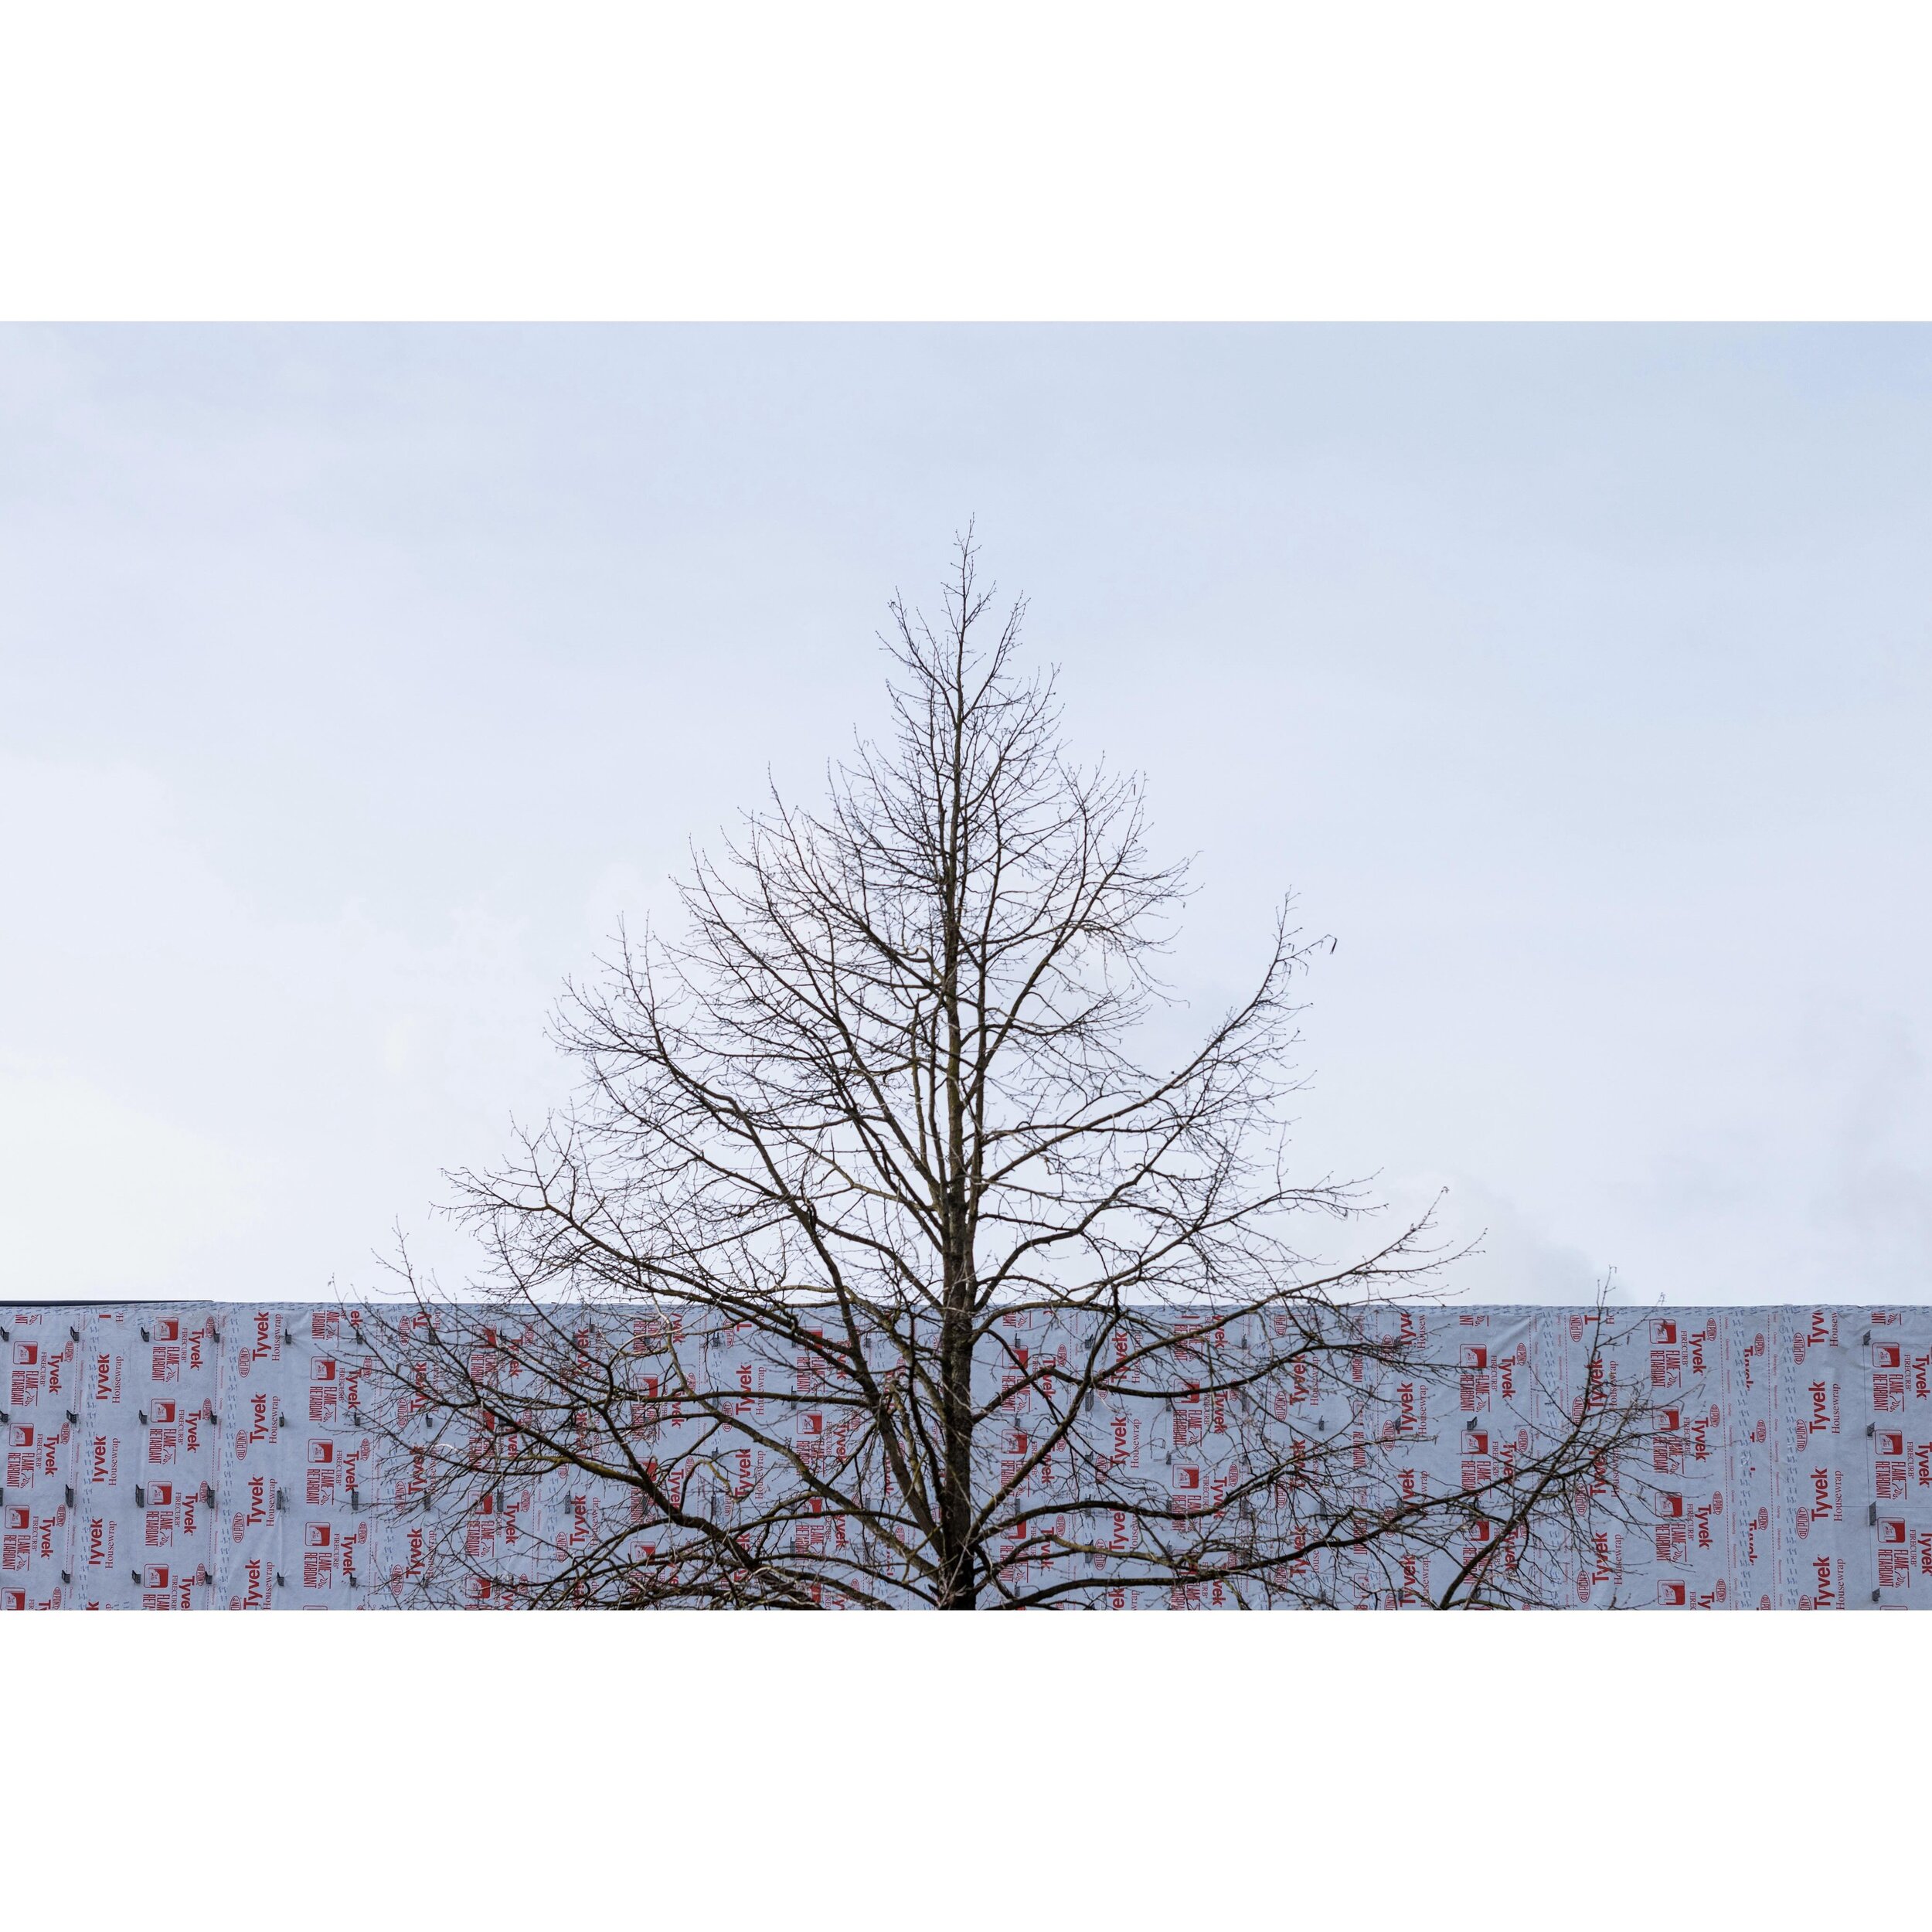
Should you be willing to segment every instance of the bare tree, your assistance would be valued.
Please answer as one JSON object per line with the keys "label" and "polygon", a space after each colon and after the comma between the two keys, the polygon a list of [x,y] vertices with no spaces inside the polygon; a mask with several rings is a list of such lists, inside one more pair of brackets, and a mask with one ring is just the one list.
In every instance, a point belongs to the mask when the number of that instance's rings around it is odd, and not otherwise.
{"label": "bare tree", "polygon": [[836,766],[816,811],[772,797],[716,859],[695,857],[678,937],[624,937],[596,978],[566,989],[556,1034],[583,1073],[579,1097],[495,1172],[457,1175],[456,1209],[488,1246],[485,1278],[447,1294],[399,1261],[414,1307],[367,1327],[393,1389],[387,1414],[406,1503],[425,1502],[411,1587],[530,1604],[1019,1607],[1140,1601],[1512,1603],[1551,1600],[1621,1496],[1644,1404],[1600,1376],[1594,1342],[1583,1390],[1524,1390],[1510,1440],[1451,1479],[1417,1480],[1415,1443],[1452,1406],[1458,1367],[1425,1294],[1445,1258],[1423,1219],[1345,1261],[1321,1260],[1307,1231],[1349,1228],[1370,1206],[1357,1186],[1290,1179],[1284,1142],[1298,978],[1314,951],[1281,910],[1254,991],[1169,1063],[1136,1053],[1167,990],[1155,972],[1185,893],[1185,871],[1147,856],[1141,781],[1076,764],[1063,749],[1053,679],[1020,668],[1021,603],[998,617],[963,539],[937,621],[892,604],[892,734]]}

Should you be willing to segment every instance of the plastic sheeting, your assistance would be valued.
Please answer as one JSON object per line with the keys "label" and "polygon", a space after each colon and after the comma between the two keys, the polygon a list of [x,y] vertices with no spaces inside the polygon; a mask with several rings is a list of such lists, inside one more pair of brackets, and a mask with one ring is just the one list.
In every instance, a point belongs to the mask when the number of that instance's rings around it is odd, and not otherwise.
{"label": "plastic sheeting", "polygon": [[[0,1308],[6,1468],[0,1498],[0,1608],[352,1609],[406,1605],[420,1560],[425,1504],[407,1464],[383,1463],[362,1412],[363,1361],[345,1309],[323,1304],[144,1304]],[[1648,1447],[1643,1522],[1607,1529],[1568,1594],[1576,1604],[1708,1608],[1932,1607],[1932,1308],[1777,1307],[1619,1311],[1614,1373],[1651,1390],[1664,1427]],[[1422,1418],[1413,1447],[1419,1478],[1451,1485],[1483,1478],[1491,1420],[1508,1413],[1515,1381],[1570,1388],[1589,1352],[1590,1311],[1448,1306],[1420,1318],[1459,1354],[1456,1411]],[[604,1503],[563,1480],[501,1499],[501,1515],[469,1533],[564,1541]],[[1192,1597],[1165,1590],[1121,1594],[1121,1607],[1192,1607]]]}

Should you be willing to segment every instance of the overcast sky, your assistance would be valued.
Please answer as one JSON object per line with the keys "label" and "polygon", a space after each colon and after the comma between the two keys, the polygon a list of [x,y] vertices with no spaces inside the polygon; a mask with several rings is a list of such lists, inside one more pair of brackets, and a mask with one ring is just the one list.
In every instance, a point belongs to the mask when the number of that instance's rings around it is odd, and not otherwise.
{"label": "overcast sky", "polygon": [[1488,1236],[1458,1281],[1481,1299],[1581,1298],[1607,1267],[1640,1300],[1923,1299],[1932,1280],[1932,974],[1927,974],[1932,335],[1915,330],[1479,328],[427,328],[0,331],[0,1291],[304,1297],[367,1285],[392,1223],[420,1230],[444,1166],[489,1158],[509,1123],[567,1092],[542,1029],[556,987],[764,782],[809,794],[826,757],[881,713],[877,628],[893,589],[930,600],[954,528],[976,513],[989,573],[1030,597],[1032,647],[1058,664],[1076,742],[1148,774],[1159,848],[1198,854],[1202,889],[1175,972],[1203,1015],[1240,990],[1283,888],[1338,945],[1309,981],[1301,1145],[1310,1171],[1374,1172],[1398,1205],[1449,1188],[1452,1226]]}

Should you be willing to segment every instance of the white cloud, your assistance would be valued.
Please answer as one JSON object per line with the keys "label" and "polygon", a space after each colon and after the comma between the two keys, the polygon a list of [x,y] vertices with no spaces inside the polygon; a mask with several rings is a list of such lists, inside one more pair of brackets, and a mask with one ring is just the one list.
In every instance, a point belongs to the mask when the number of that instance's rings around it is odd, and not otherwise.
{"label": "white cloud", "polygon": [[137,1108],[73,1075],[0,1068],[0,1226],[7,1230],[0,1270],[5,1294],[27,1299],[124,1294],[205,1294],[209,1264],[223,1245],[245,1243],[262,1232],[273,1199],[264,1164],[237,1148],[200,1135],[172,1119]]}

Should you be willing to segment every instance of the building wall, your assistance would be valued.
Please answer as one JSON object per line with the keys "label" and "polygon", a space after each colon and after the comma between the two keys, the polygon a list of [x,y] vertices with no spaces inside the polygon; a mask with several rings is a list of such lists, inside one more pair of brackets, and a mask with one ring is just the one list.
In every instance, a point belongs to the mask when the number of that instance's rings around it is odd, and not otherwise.
{"label": "building wall", "polygon": [[[378,1464],[361,1398],[362,1367],[345,1310],[316,1304],[196,1304],[0,1307],[0,1358],[7,1362],[5,1484],[0,1495],[0,1608],[359,1609],[408,1604],[417,1497]],[[1649,1386],[1670,1425],[1655,1444],[1644,1521],[1607,1536],[1594,1564],[1573,1578],[1577,1604],[1694,1608],[1849,1608],[1932,1607],[1932,1307],[1662,1308],[1631,1321],[1615,1345],[1617,1375]],[[1488,1447],[1488,1423],[1507,1411],[1512,1377],[1567,1389],[1587,1351],[1588,1310],[1450,1307],[1427,1317],[1462,1359],[1455,1413],[1428,1417],[1416,1442],[1418,1468],[1453,1483]],[[541,1537],[568,1533],[563,1491],[531,1500],[522,1532]],[[1165,1590],[1135,1596],[1133,1607],[1192,1607]]]}

